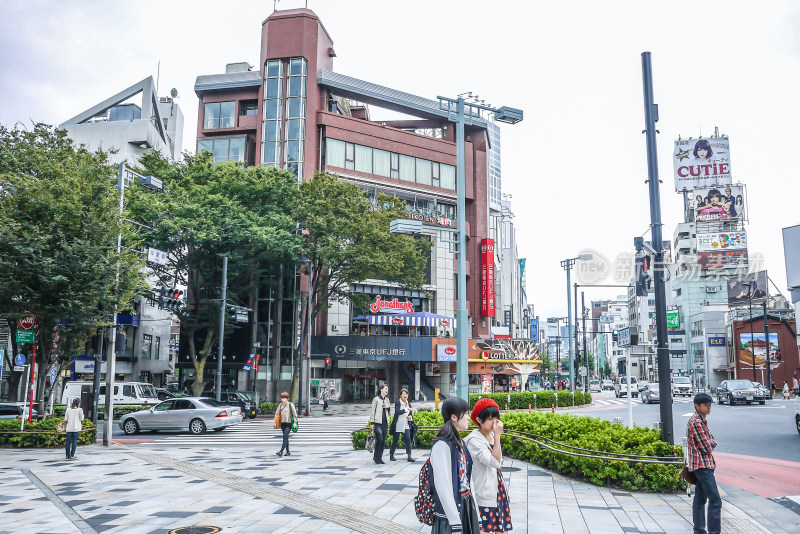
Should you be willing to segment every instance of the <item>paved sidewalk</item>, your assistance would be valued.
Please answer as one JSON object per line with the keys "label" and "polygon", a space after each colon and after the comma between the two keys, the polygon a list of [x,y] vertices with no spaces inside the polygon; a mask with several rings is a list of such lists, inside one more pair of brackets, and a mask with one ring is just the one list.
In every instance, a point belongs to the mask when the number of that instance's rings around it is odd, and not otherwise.
{"label": "paved sidewalk", "polygon": [[[166,533],[175,528],[200,525],[217,526],[224,533],[280,533],[297,532],[395,534],[430,531],[416,520],[413,509],[418,472],[429,451],[415,450],[416,462],[397,461],[376,467],[367,452],[340,447],[297,444],[290,457],[281,458],[261,447],[214,448],[166,446],[156,442],[128,447],[81,446],[76,460],[64,461],[62,450],[1,450],[0,455],[0,532],[29,533],[60,533],[85,532]],[[505,459],[503,464],[509,492],[514,532],[617,534],[640,533],[691,533],[691,500],[686,495],[644,494],[608,489],[573,481],[518,460]],[[791,534],[800,531],[800,516],[778,504],[738,489],[724,492],[723,532]]]}

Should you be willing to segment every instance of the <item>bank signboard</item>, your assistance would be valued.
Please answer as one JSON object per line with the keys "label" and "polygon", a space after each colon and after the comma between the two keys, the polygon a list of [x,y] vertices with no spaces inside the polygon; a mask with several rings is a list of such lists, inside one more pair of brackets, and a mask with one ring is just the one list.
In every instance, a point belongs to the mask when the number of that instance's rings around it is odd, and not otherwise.
{"label": "bank signboard", "polygon": [[341,360],[411,361],[420,361],[429,362],[433,361],[433,338],[427,337],[355,336],[312,336],[312,358],[320,358],[329,357]]}
{"label": "bank signboard", "polygon": [[727,185],[732,183],[729,143],[728,137],[714,137],[707,139],[676,139],[673,157],[675,187],[676,191],[691,190],[700,187],[711,187],[717,185]]}

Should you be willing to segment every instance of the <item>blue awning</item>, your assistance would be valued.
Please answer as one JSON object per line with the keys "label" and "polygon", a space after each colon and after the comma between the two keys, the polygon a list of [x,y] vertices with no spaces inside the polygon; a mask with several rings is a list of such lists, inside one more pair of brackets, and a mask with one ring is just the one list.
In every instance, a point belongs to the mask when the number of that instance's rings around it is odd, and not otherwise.
{"label": "blue awning", "polygon": [[361,322],[365,321],[372,325],[399,326],[415,326],[420,327],[424,326],[431,327],[455,328],[456,322],[454,318],[427,312],[415,312],[414,313],[383,315],[360,316],[352,318],[354,322]]}

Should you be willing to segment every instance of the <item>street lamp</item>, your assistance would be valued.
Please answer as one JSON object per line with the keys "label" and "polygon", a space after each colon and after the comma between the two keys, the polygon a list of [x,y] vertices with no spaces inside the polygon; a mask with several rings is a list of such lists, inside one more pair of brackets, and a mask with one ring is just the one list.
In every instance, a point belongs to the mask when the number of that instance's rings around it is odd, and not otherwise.
{"label": "street lamp", "polygon": [[752,305],[752,297],[757,287],[757,284],[755,280],[750,280],[747,293],[749,305],[750,325],[751,338],[750,339],[750,348],[753,370],[753,381],[756,382],[756,364],[755,353],[754,332],[753,328]]}
{"label": "street lamp", "polygon": [[581,254],[580,256],[573,258],[568,258],[560,262],[561,266],[566,270],[567,276],[567,299],[568,321],[568,342],[570,369],[569,372],[570,388],[574,390],[574,347],[572,339],[572,311],[570,291],[571,281],[570,275],[571,269],[577,260],[581,260],[583,261],[591,259],[594,257],[590,254]]}
{"label": "street lamp", "polygon": [[458,269],[457,284],[458,306],[456,317],[457,357],[457,395],[468,401],[468,341],[467,328],[469,327],[466,306],[466,263],[465,206],[466,202],[465,191],[466,186],[465,169],[465,138],[464,129],[466,123],[473,124],[475,119],[481,119],[481,111],[493,113],[496,121],[515,125],[523,119],[523,110],[506,107],[495,108],[466,102],[463,94],[454,99],[438,96],[440,108],[447,111],[448,117],[454,112],[456,121],[457,166],[457,239]]}

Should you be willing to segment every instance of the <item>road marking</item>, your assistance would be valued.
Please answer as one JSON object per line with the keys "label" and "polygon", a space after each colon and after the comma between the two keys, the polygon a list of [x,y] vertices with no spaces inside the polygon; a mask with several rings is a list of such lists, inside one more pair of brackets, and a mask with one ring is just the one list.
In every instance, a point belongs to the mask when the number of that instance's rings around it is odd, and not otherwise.
{"label": "road marking", "polygon": [[681,417],[689,417],[695,414],[693,413],[695,412],[692,412],[688,413],[681,415]]}

